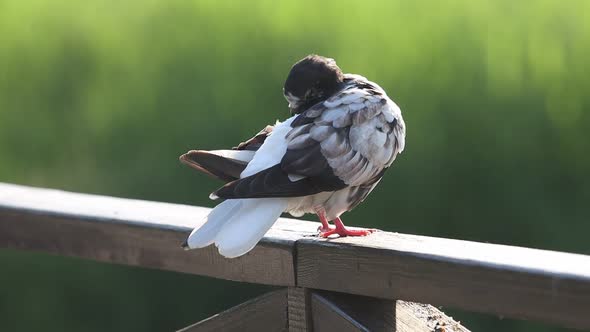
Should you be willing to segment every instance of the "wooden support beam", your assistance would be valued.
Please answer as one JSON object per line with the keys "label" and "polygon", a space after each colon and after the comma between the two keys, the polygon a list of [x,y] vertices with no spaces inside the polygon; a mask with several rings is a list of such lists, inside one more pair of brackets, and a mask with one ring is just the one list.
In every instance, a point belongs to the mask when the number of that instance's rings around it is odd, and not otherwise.
{"label": "wooden support beam", "polygon": [[389,332],[468,332],[470,331],[431,305],[400,301],[381,299],[340,293],[321,291],[312,292],[312,307],[314,332],[329,331],[356,331]]}
{"label": "wooden support beam", "polygon": [[289,332],[312,332],[311,323],[310,290],[298,287],[288,287],[288,320]]}
{"label": "wooden support beam", "polygon": [[346,313],[347,320],[353,320],[357,325],[362,327],[367,330],[377,332],[396,332],[396,308],[395,301],[341,293],[322,291],[315,291],[312,296],[314,305],[322,303],[325,307],[329,303],[332,308],[338,308],[341,312]]}
{"label": "wooden support beam", "polygon": [[282,289],[265,294],[201,321],[178,331],[179,332],[215,332],[219,331],[230,332],[261,331],[287,331],[287,289]]}
{"label": "wooden support beam", "polygon": [[238,332],[253,331],[326,332],[324,331],[359,332],[469,332],[468,330],[432,306],[410,302],[387,300],[347,294],[323,291],[315,291],[294,287],[270,292],[231,308],[178,331],[183,332],[232,331]]}
{"label": "wooden support beam", "polygon": [[328,332],[332,331],[351,332],[369,332],[370,330],[357,321],[351,316],[336,305],[322,296],[314,293],[311,298],[313,329],[314,332]]}

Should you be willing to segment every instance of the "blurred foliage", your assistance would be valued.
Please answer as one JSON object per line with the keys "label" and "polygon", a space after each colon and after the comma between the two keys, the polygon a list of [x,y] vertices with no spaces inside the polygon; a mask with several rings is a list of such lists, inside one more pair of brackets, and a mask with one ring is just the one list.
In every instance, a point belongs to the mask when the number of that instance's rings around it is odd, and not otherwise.
{"label": "blurred foliage", "polygon": [[[287,104],[280,89],[291,64],[311,52],[334,57],[345,72],[360,73],[383,86],[402,109],[408,128],[407,147],[367,202],[344,217],[350,224],[376,227],[392,231],[527,246],[590,254],[587,237],[590,231],[590,136],[590,28],[587,18],[590,2],[584,0],[552,1],[342,1],[134,1],[0,0],[0,181],[128,197],[212,206],[206,196],[220,184],[179,164],[177,156],[192,148],[221,148],[235,145],[275,120],[288,117]],[[6,330],[162,331],[181,327],[261,292],[264,288],[176,274],[127,268],[41,255],[0,251],[2,290],[0,294],[0,317]],[[457,317],[474,330],[541,330],[540,326],[462,314]]]}

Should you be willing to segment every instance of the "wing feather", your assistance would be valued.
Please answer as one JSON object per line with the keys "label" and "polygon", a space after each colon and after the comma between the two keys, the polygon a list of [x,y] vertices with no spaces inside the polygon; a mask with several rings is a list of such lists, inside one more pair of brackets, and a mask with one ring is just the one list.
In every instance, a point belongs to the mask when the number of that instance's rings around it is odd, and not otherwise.
{"label": "wing feather", "polygon": [[254,152],[246,150],[242,151],[230,150],[218,150],[212,151],[196,150],[192,150],[179,157],[180,161],[189,166],[199,171],[226,182],[232,181],[239,179],[241,172],[245,169],[247,164],[254,157]]}
{"label": "wing feather", "polygon": [[215,150],[211,151],[201,150],[192,150],[180,156],[179,158],[181,162],[201,172],[226,182],[234,181],[240,178],[240,174],[244,171],[249,162],[253,159],[255,153],[262,145],[273,130],[273,126],[268,125],[253,137],[230,150]]}

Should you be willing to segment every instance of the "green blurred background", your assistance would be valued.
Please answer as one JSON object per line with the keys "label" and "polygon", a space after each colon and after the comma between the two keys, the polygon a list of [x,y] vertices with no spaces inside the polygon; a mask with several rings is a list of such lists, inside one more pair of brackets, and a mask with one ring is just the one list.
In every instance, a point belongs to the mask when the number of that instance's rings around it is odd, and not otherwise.
{"label": "green blurred background", "polygon": [[[399,232],[491,242],[590,254],[588,235],[590,231],[590,96],[590,1],[468,1],[242,1],[136,1],[0,0],[0,181],[133,198],[212,206],[207,194],[220,184],[179,164],[177,156],[192,148],[212,149],[233,146],[268,124],[288,116],[287,104],[282,95],[282,83],[292,63],[312,52],[335,58],[344,71],[361,74],[382,85],[403,110],[408,129],[406,149],[365,204],[344,216],[348,223]],[[182,327],[267,290],[263,287],[159,271],[152,271],[0,249],[0,320],[4,331],[169,331]],[[559,331],[554,327],[447,310],[473,330]]]}

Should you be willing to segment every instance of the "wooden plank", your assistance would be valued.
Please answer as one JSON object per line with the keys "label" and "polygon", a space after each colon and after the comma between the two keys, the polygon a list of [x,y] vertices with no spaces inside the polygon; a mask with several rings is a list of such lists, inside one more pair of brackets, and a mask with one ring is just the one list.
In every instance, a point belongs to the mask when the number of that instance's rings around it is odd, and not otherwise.
{"label": "wooden plank", "polygon": [[394,300],[381,299],[349,294],[323,291],[315,291],[314,294],[332,303],[349,316],[365,328],[373,332],[396,332],[396,308]]}
{"label": "wooden plank", "polygon": [[297,276],[298,286],[392,299],[399,299],[447,306],[517,318],[529,319],[558,324],[566,327],[586,329],[590,327],[590,317],[587,313],[590,306],[590,257],[581,255],[507,246],[380,232],[364,238],[344,238],[325,241],[307,238],[297,242]]}
{"label": "wooden plank", "polygon": [[323,291],[317,291],[313,294],[320,296],[331,303],[349,316],[353,320],[368,330],[374,332],[438,332],[442,331],[451,332],[468,332],[470,331],[451,318],[447,316],[439,310],[429,305],[409,302],[375,298],[357,295]]}
{"label": "wooden plank", "polygon": [[346,332],[370,332],[367,328],[343,311],[337,306],[322,296],[314,292],[311,296],[313,331],[316,332],[329,332],[333,331]]}
{"label": "wooden plank", "polygon": [[287,331],[287,290],[283,289],[268,293],[229,309],[178,331],[179,332],[209,332],[222,331],[233,332],[256,331]]}
{"label": "wooden plank", "polygon": [[315,232],[315,226],[302,221],[290,221],[280,220],[254,250],[239,259],[227,259],[219,255],[213,246],[199,250],[183,251],[180,245],[186,238],[192,227],[199,226],[210,209],[181,205],[152,202],[73,193],[5,184],[0,184],[0,247],[47,252],[62,255],[79,257],[107,262],[176,271],[225,279],[263,284],[291,286],[295,285],[293,259],[294,242],[303,235]]}
{"label": "wooden plank", "polygon": [[288,322],[289,332],[303,332],[312,331],[311,326],[310,303],[310,292],[308,289],[296,287],[288,287]]}
{"label": "wooden plank", "polygon": [[396,332],[469,332],[469,330],[436,308],[430,305],[403,301],[396,301],[396,311],[395,315],[396,319]]}

